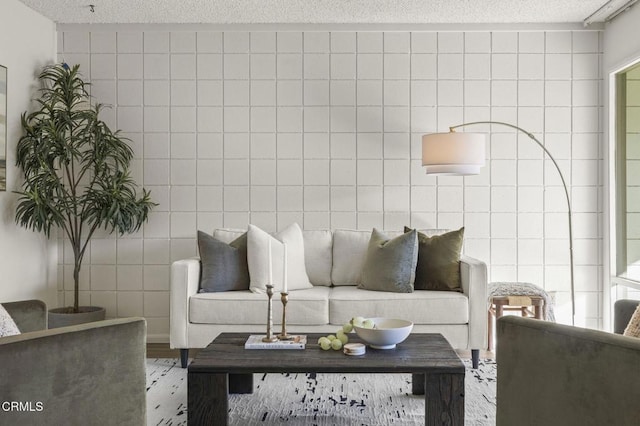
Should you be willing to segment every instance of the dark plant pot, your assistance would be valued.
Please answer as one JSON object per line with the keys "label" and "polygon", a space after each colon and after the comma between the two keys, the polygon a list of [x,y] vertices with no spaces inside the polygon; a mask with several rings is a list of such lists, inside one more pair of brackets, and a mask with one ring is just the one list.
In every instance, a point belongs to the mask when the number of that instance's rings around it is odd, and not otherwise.
{"label": "dark plant pot", "polygon": [[70,312],[70,308],[66,307],[62,308],[53,308],[48,311],[48,327],[49,329],[62,327],[81,324],[91,322],[105,320],[106,311],[103,307],[87,306],[80,306],[79,308],[80,312],[76,313]]}

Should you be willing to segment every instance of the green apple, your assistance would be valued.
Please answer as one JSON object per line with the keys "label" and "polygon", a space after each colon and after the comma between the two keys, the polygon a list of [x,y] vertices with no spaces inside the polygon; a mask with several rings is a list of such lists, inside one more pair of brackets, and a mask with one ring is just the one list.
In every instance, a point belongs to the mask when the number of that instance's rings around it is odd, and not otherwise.
{"label": "green apple", "polygon": [[346,333],[350,333],[353,329],[353,327],[351,323],[345,323],[342,328],[345,334]]}
{"label": "green apple", "polygon": [[363,321],[362,326],[363,328],[372,329],[374,328],[375,324],[372,319],[367,319]]}
{"label": "green apple", "polygon": [[339,339],[335,339],[331,341],[331,347],[335,350],[339,350],[342,348],[343,344],[341,340]]}
{"label": "green apple", "polygon": [[321,342],[320,345],[323,351],[324,350],[329,350],[332,346],[332,342],[327,339]]}

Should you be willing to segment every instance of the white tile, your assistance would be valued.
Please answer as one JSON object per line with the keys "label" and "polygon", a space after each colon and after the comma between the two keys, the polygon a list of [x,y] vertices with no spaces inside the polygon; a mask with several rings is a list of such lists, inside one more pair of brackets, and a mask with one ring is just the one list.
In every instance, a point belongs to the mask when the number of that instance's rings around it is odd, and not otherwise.
{"label": "white tile", "polygon": [[250,44],[251,52],[256,53],[270,53],[276,51],[276,33],[268,31],[260,32],[250,32]]}
{"label": "white tile", "polygon": [[142,290],[143,285],[142,266],[140,265],[119,265],[117,268],[117,288],[119,292],[118,296],[125,296],[128,300],[135,299],[135,295],[139,293],[140,297],[142,293],[132,292],[134,290]]}
{"label": "white tile", "polygon": [[320,159],[318,158],[329,159],[329,133],[304,133],[304,140],[303,144],[304,148],[304,158],[307,159]]}
{"label": "white tile", "polygon": [[534,186],[543,185],[543,160],[519,160],[518,165],[518,186]]}
{"label": "white tile", "polygon": [[169,106],[169,97],[170,89],[169,82],[165,80],[144,80],[144,106]]}
{"label": "white tile", "polygon": [[188,31],[180,32],[170,32],[170,48],[172,53],[191,53],[196,51],[196,33]]}
{"label": "white tile", "polygon": [[329,160],[319,159],[314,159],[312,160],[304,160],[304,185],[329,185]]}
{"label": "white tile", "polygon": [[357,83],[357,90],[356,97],[358,105],[382,105],[383,85],[382,80],[370,80],[362,81],[358,80]]}
{"label": "white tile", "polygon": [[225,132],[249,132],[249,107],[226,107],[224,110],[224,128]]}
{"label": "white tile", "polygon": [[573,43],[572,46],[574,53],[599,53],[599,31],[574,31],[570,34],[572,34]]}
{"label": "white tile", "polygon": [[91,96],[94,97],[97,102],[112,105],[116,104],[116,80],[93,80],[90,89]]}
{"label": "white tile", "polygon": [[574,159],[596,159],[600,158],[600,151],[599,134],[580,134],[574,136],[571,146],[571,152],[570,156]]}
{"label": "white tile", "polygon": [[224,79],[249,79],[249,55],[245,54],[225,54],[223,59]]}
{"label": "white tile", "polygon": [[277,107],[277,132],[301,132],[303,120],[302,119],[302,107]]}
{"label": "white tile", "polygon": [[[410,138],[408,133],[387,133],[384,135],[383,146],[383,154],[385,159],[399,159],[410,160]],[[405,166],[409,171],[409,163]]]}
{"label": "white tile", "polygon": [[218,54],[197,54],[197,75],[198,79],[218,79],[222,78],[223,74],[222,67],[222,55]]}
{"label": "white tile", "polygon": [[357,188],[357,205],[358,211],[381,211],[383,208],[383,187],[379,186],[363,186],[360,182],[360,184]]}
{"label": "white tile", "polygon": [[410,53],[410,32],[384,32],[383,37],[384,53]]}
{"label": "white tile", "polygon": [[574,186],[593,186],[598,184],[597,161],[598,160],[575,160],[572,162],[571,177],[571,181]]}
{"label": "white tile", "polygon": [[198,211],[221,211],[223,206],[222,186],[197,186],[197,207]]}
{"label": "white tile", "polygon": [[547,81],[544,83],[545,89],[545,105],[550,106],[569,106],[572,102],[572,94],[571,81],[565,80],[566,81],[561,80],[557,81]]}
{"label": "white tile", "polygon": [[189,160],[180,159],[176,160],[171,160],[170,165],[171,170],[171,174],[170,181],[172,185],[192,185],[196,183],[196,164],[195,160]]}
{"label": "white tile", "polygon": [[438,130],[436,122],[436,108],[432,106],[426,107],[413,107],[411,110],[411,130],[414,132],[434,132]]}
{"label": "white tile", "polygon": [[356,54],[332,54],[330,62],[331,70],[331,79],[354,79],[356,76]]}
{"label": "white tile", "polygon": [[197,52],[210,53],[220,53],[223,51],[222,40],[222,33],[220,32],[202,31],[204,32],[198,32],[196,37],[197,47]]}
{"label": "white tile", "polygon": [[110,32],[90,32],[90,40],[91,52],[92,54],[101,53],[116,53],[116,33]]}
{"label": "white tile", "polygon": [[254,106],[274,106],[276,103],[276,81],[251,81],[250,94],[251,98],[250,103]]}
{"label": "white tile", "polygon": [[198,107],[197,110],[197,132],[218,132],[222,131],[223,127],[223,109],[219,107]]}
{"label": "white tile", "polygon": [[515,185],[516,181],[516,167],[514,162],[509,160],[491,160],[491,181],[493,184],[510,185]]}
{"label": "white tile", "polygon": [[384,185],[409,185],[409,164],[408,160],[393,159],[384,160]]}
{"label": "white tile", "polygon": [[545,44],[547,53],[567,53],[571,52],[572,46],[572,37],[571,32],[563,31],[554,31],[550,32],[545,32]]}
{"label": "white tile", "polygon": [[[488,106],[491,102],[491,89],[489,81],[472,81],[466,80],[464,83],[464,103],[468,106]],[[435,103],[430,104],[435,106]]]}
{"label": "white tile", "polygon": [[304,56],[304,67],[303,65],[304,77],[306,79],[329,79],[329,55],[320,53],[305,53]]}
{"label": "white tile", "polygon": [[[118,292],[116,296],[117,298],[117,317],[135,317],[144,315],[143,300],[143,292],[137,291],[127,291],[125,292]],[[135,289],[142,289],[142,272],[140,267],[139,276],[134,279],[139,279],[139,288]],[[130,278],[124,275],[121,280],[127,283],[132,283],[134,278]],[[120,275],[121,271],[119,269],[118,274],[118,290],[121,290],[120,287],[121,276]],[[127,288],[127,290],[132,290],[131,288]]]}
{"label": "white tile", "polygon": [[303,35],[303,45],[305,53],[328,53],[330,50],[330,40],[328,32],[317,32],[305,32]]}
{"label": "white tile", "polygon": [[303,185],[303,164],[301,160],[278,160],[277,167],[277,173],[278,185]]}
{"label": "white tile", "polygon": [[383,71],[385,79],[408,79],[410,75],[410,58],[409,54],[385,54],[384,57],[384,71]]}
{"label": "white tile", "polygon": [[171,212],[182,211],[196,211],[196,188],[191,186],[172,186],[171,189]]}
{"label": "white tile", "polygon": [[169,238],[169,212],[150,212],[148,218],[148,222],[144,226],[144,233],[145,241],[152,238]]}
{"label": "white tile", "polygon": [[354,133],[349,133],[345,134],[339,133],[334,133],[330,135],[331,140],[330,143],[331,145],[330,150],[332,159],[347,158],[351,159],[356,158],[356,137]]}
{"label": "white tile", "polygon": [[490,208],[490,195],[488,187],[466,187],[464,191],[464,207],[465,211],[472,212],[489,212]]}
{"label": "white tile", "polygon": [[542,187],[518,187],[518,210],[521,212],[540,212],[543,210],[544,202],[544,191]]}
{"label": "white tile", "polygon": [[256,211],[263,212],[276,212],[276,187],[274,186],[266,187],[264,186],[251,191],[250,198],[250,204],[252,212]]}
{"label": "white tile", "polygon": [[143,32],[117,32],[117,53],[142,53],[143,49]]}
{"label": "white tile", "polygon": [[169,185],[169,160],[145,160],[144,177],[144,185]]}
{"label": "white tile", "polygon": [[411,186],[411,211],[436,211],[437,195],[436,187],[421,186]]}
{"label": "white tile", "polygon": [[169,292],[144,292],[144,317],[166,317],[168,313],[169,309]]}
{"label": "white tile", "polygon": [[545,57],[545,78],[548,80],[560,80],[571,79],[572,75],[572,56],[569,54],[547,54]]}
{"label": "white tile", "polygon": [[281,133],[277,135],[277,157],[280,159],[302,159],[302,148],[303,144],[302,139],[302,133]]}
{"label": "white tile", "polygon": [[[89,53],[89,33],[83,32],[63,32],[64,46],[64,53]],[[96,52],[99,53],[108,53],[106,52]]]}
{"label": "white tile", "polygon": [[379,133],[363,133],[357,135],[357,155],[359,159],[381,159],[383,155],[383,139]]}
{"label": "white tile", "polygon": [[329,105],[329,97],[330,93],[329,88],[329,82],[321,80],[305,80],[304,83],[304,104],[314,106],[325,106]]}
{"label": "white tile", "polygon": [[438,79],[463,79],[463,54],[439,54],[438,57]]}
{"label": "white tile", "polygon": [[331,165],[330,175],[331,185],[356,185],[356,164],[355,160],[335,160],[335,159],[331,161]]}
{"label": "white tile", "polygon": [[142,264],[143,260],[143,239],[121,238],[117,240],[116,248],[117,246],[117,261],[119,265],[124,264]]}
{"label": "white tile", "polygon": [[[354,213],[356,210],[356,186],[332,186],[330,194],[332,212],[349,212]],[[332,222],[334,222],[334,218],[332,216]]]}
{"label": "white tile", "polygon": [[[223,154],[223,148],[222,135],[218,133],[219,134],[207,133],[199,133],[197,136],[197,150],[199,158],[222,158]],[[203,108],[200,108],[199,111],[200,112]]]}
{"label": "white tile", "polygon": [[274,79],[276,76],[276,54],[252,54],[250,61],[250,67],[251,69],[250,74],[252,79]]}
{"label": "white tile", "polygon": [[[488,54],[466,54],[464,57],[464,79],[481,79],[486,80],[491,78],[491,56]],[[455,58],[460,55],[450,55]],[[441,58],[446,55],[440,55]],[[449,78],[445,76],[444,78]]]}
{"label": "white tile", "polygon": [[276,128],[276,107],[256,107],[251,108],[250,118],[251,122],[251,132],[275,132]]}
{"label": "white tile", "polygon": [[248,187],[244,186],[236,187],[232,186],[224,187],[224,200],[225,212],[241,212],[248,211],[249,207],[249,194]]}
{"label": "white tile", "polygon": [[171,82],[171,105],[178,106],[191,106],[196,104],[196,82],[192,80],[177,80]]}
{"label": "white tile", "polygon": [[517,215],[514,213],[492,213],[491,218],[491,238],[516,238],[516,221]]}
{"label": "white tile", "polygon": [[383,75],[383,54],[357,54],[357,76],[358,80],[363,79],[382,79]]}
{"label": "white tile", "polygon": [[462,32],[440,32],[437,34],[438,44],[438,53],[462,53],[464,48],[464,38]]}
{"label": "white tile", "polygon": [[332,107],[330,111],[330,127],[332,132],[356,132],[356,107]]}
{"label": "white tile", "polygon": [[599,54],[574,54],[572,57],[573,61],[572,69],[573,71],[573,79],[598,79],[600,75],[599,60]]}
{"label": "white tile", "polygon": [[492,79],[517,79],[517,55],[513,54],[493,54],[492,57]]}
{"label": "white tile", "polygon": [[418,79],[437,79],[437,55],[433,54],[412,54],[411,57],[411,77],[413,80]]}
{"label": "white tile", "polygon": [[116,240],[112,238],[109,239],[95,238],[91,240],[90,247],[90,254],[91,264],[116,264]]}
{"label": "white tile", "polygon": [[542,32],[520,32],[518,35],[518,53],[543,53],[545,50],[545,34]]}
{"label": "white tile", "polygon": [[244,106],[249,104],[249,82],[245,80],[225,80],[224,83],[224,95],[223,97],[225,105],[234,106]]}
{"label": "white tile", "polygon": [[497,239],[493,238],[491,242],[491,255],[490,260],[493,265],[515,265],[517,262],[517,245],[515,239]]}
{"label": "white tile", "polygon": [[513,53],[517,52],[518,46],[518,33],[512,32],[492,32],[492,51],[495,53]]}
{"label": "white tile", "polygon": [[154,133],[148,132],[144,134],[144,159],[169,158],[169,139],[167,133]]}
{"label": "white tile", "polygon": [[171,128],[170,126],[172,132],[192,132],[196,127],[196,107],[172,107],[170,111],[171,117]]}
{"label": "white tile", "polygon": [[[491,189],[491,212],[516,212],[516,188],[513,186],[494,186]],[[497,185],[499,185],[503,182],[497,182]]]}
{"label": "white tile", "polygon": [[115,55],[109,54],[91,54],[91,67],[92,71],[91,76],[94,79],[115,79],[116,75],[116,59]]}
{"label": "white tile", "polygon": [[170,251],[171,253],[170,258],[170,262],[187,258],[192,257],[197,255],[197,248],[195,239],[172,239],[170,243]]}
{"label": "white tile", "polygon": [[385,132],[410,132],[409,124],[410,114],[408,107],[385,107],[383,117],[383,127]]}
{"label": "white tile", "polygon": [[438,33],[434,32],[411,32],[411,51],[415,53],[437,53],[437,39]]}
{"label": "white tile", "polygon": [[244,159],[248,158],[249,154],[249,135],[246,133],[226,133],[224,136],[224,158],[227,159],[233,158],[240,159]]}
{"label": "white tile", "polygon": [[161,32],[151,31],[149,32],[143,32],[143,43],[144,53],[169,53],[169,32]]}
{"label": "white tile", "polygon": [[464,47],[465,53],[489,53],[491,50],[491,33],[487,32],[464,32]]}
{"label": "white tile", "polygon": [[277,32],[277,48],[278,52],[289,53],[296,53],[302,51],[303,42],[302,41],[303,37],[301,32]]}
{"label": "white tile", "polygon": [[[223,85],[222,81],[216,80],[197,80],[197,102],[198,106],[218,106],[222,105],[223,99]],[[260,93],[259,89],[257,92]]]}
{"label": "white tile", "polygon": [[571,108],[567,107],[546,107],[545,110],[545,132],[571,132]]}
{"label": "white tile", "polygon": [[126,53],[118,55],[118,79],[135,79],[142,78],[142,55],[133,53],[131,54]]}
{"label": "white tile", "polygon": [[304,111],[304,128],[305,132],[329,132],[329,107],[306,107]]}
{"label": "white tile", "polygon": [[462,187],[440,186],[437,189],[437,208],[439,212],[457,212],[463,210],[463,191]]}
{"label": "white tile", "polygon": [[478,238],[484,238],[488,239],[490,236],[489,230],[490,228],[490,215],[487,213],[465,213],[464,218],[464,223],[465,229],[464,233],[466,242],[468,243],[469,239]]}
{"label": "white tile", "polygon": [[331,42],[331,53],[356,53],[356,32],[331,32],[330,36]]}
{"label": "white tile", "polygon": [[407,186],[384,186],[384,192],[383,190],[384,197],[383,204],[385,212],[408,212],[410,205],[410,188]]}
{"label": "white tile", "polygon": [[172,79],[195,79],[196,77],[197,66],[196,61],[196,54],[170,54],[170,74]]}
{"label": "white tile", "polygon": [[599,107],[574,107],[572,111],[572,118],[573,122],[572,131],[577,132],[587,133],[594,132],[598,132],[600,120],[599,111]]}
{"label": "white tile", "polygon": [[96,265],[90,265],[91,273],[91,290],[116,290],[116,266]]}
{"label": "white tile", "polygon": [[544,91],[544,82],[536,80],[527,81],[525,80],[518,81],[518,87],[517,91],[518,95],[518,105],[523,106],[541,106],[545,104]]}
{"label": "white tile", "polygon": [[544,54],[518,54],[518,75],[520,79],[532,79],[543,80],[545,73]]}
{"label": "white tile", "polygon": [[357,128],[358,132],[377,132],[382,131],[382,107],[359,107],[357,110]]}
{"label": "white tile", "polygon": [[462,81],[450,80],[439,80],[437,85],[438,95],[438,106],[459,106],[463,105],[463,85]]}
{"label": "white tile", "polygon": [[278,80],[277,83],[277,105],[302,105],[302,82],[298,80],[286,81],[288,80]]}
{"label": "white tile", "polygon": [[384,80],[384,104],[388,106],[405,106],[409,105],[409,82],[404,80]]}
{"label": "white tile", "polygon": [[[198,185],[223,185],[223,160],[199,159],[197,161],[197,170],[196,177]],[[200,201],[198,198],[198,204]],[[198,208],[200,207],[199,203]]]}
{"label": "white tile", "polygon": [[358,53],[379,53],[383,51],[383,33],[379,32],[357,32],[357,47]]}
{"label": "white tile", "polygon": [[[599,94],[600,96],[600,89],[599,80],[577,80],[573,82],[573,90],[571,90],[573,97],[572,101],[574,106],[595,106],[600,105]],[[565,104],[569,106],[569,103]]]}
{"label": "white tile", "polygon": [[117,108],[117,117],[118,123],[117,127],[124,132],[141,132],[142,130],[143,122],[142,107],[128,107],[122,106]]}
{"label": "white tile", "polygon": [[302,211],[303,205],[303,186],[283,186],[279,181],[279,185],[277,188],[277,207],[278,211]]}
{"label": "white tile", "polygon": [[329,187],[325,186],[312,186],[306,185],[303,190],[304,196],[304,208],[305,212],[310,211],[329,211]]}
{"label": "white tile", "polygon": [[169,64],[170,62],[168,54],[143,54],[144,71],[143,75],[145,80],[152,79],[169,79],[170,69]]}
{"label": "white tile", "polygon": [[383,185],[383,164],[382,160],[357,160],[357,181],[358,185]]}
{"label": "white tile", "polygon": [[223,35],[223,45],[225,53],[245,53],[249,52],[249,33],[244,31],[226,31]]}
{"label": "white tile", "polygon": [[[271,186],[276,185],[276,161],[272,159],[267,160],[252,160],[251,163],[250,174],[251,172],[251,184],[260,186],[261,185],[266,185]],[[259,193],[259,190],[255,191]]]}
{"label": "white tile", "polygon": [[302,79],[303,60],[301,54],[280,54],[280,52],[277,56],[277,79]]}
{"label": "white tile", "polygon": [[356,81],[339,81],[331,80],[330,83],[330,99],[331,105],[346,106],[351,106],[355,105],[356,101]]}
{"label": "white tile", "polygon": [[196,157],[196,138],[195,134],[191,133],[171,133],[171,159],[177,159],[181,158],[186,159],[192,159]]}

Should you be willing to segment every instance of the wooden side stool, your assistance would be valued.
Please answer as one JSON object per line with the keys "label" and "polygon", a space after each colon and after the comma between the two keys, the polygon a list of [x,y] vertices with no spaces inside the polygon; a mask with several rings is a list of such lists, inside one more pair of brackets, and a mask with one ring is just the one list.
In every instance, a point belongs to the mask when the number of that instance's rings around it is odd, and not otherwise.
{"label": "wooden side stool", "polygon": [[[494,321],[503,316],[504,311],[520,311],[522,317],[532,317],[538,319],[544,319],[544,297],[530,295],[528,296],[495,296],[490,298],[490,305],[488,313],[488,349],[493,351],[493,331]],[[533,307],[533,311],[531,311],[530,307]]]}

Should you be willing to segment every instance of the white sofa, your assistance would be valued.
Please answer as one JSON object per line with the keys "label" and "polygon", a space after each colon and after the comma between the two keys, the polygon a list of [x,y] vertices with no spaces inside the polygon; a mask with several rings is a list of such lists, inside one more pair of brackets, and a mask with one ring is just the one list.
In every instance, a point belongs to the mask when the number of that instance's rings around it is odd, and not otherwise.
{"label": "white sofa", "polygon": [[[414,323],[413,331],[420,333],[441,333],[456,349],[472,349],[473,366],[477,366],[480,348],[486,347],[487,331],[487,282],[486,265],[478,260],[462,256],[460,267],[463,292],[417,290],[412,293],[396,293],[364,290],[357,288],[371,232],[348,230],[321,231],[303,231],[306,271],[314,288],[289,292],[289,302],[287,306],[287,332],[334,332],[343,324],[355,316],[372,317],[391,317],[407,319]],[[186,367],[189,348],[204,348],[221,332],[247,332],[262,333],[266,331],[267,295],[253,293],[248,290],[211,293],[199,293],[200,263],[198,257],[174,262],[171,268],[170,325],[170,346],[181,350],[182,367]],[[240,236],[244,230],[226,230],[213,235],[227,243]],[[274,297],[274,324],[281,324],[282,307],[277,293]],[[390,236],[400,235],[399,232],[386,232]],[[435,231],[421,231],[432,235],[439,232]]]}

